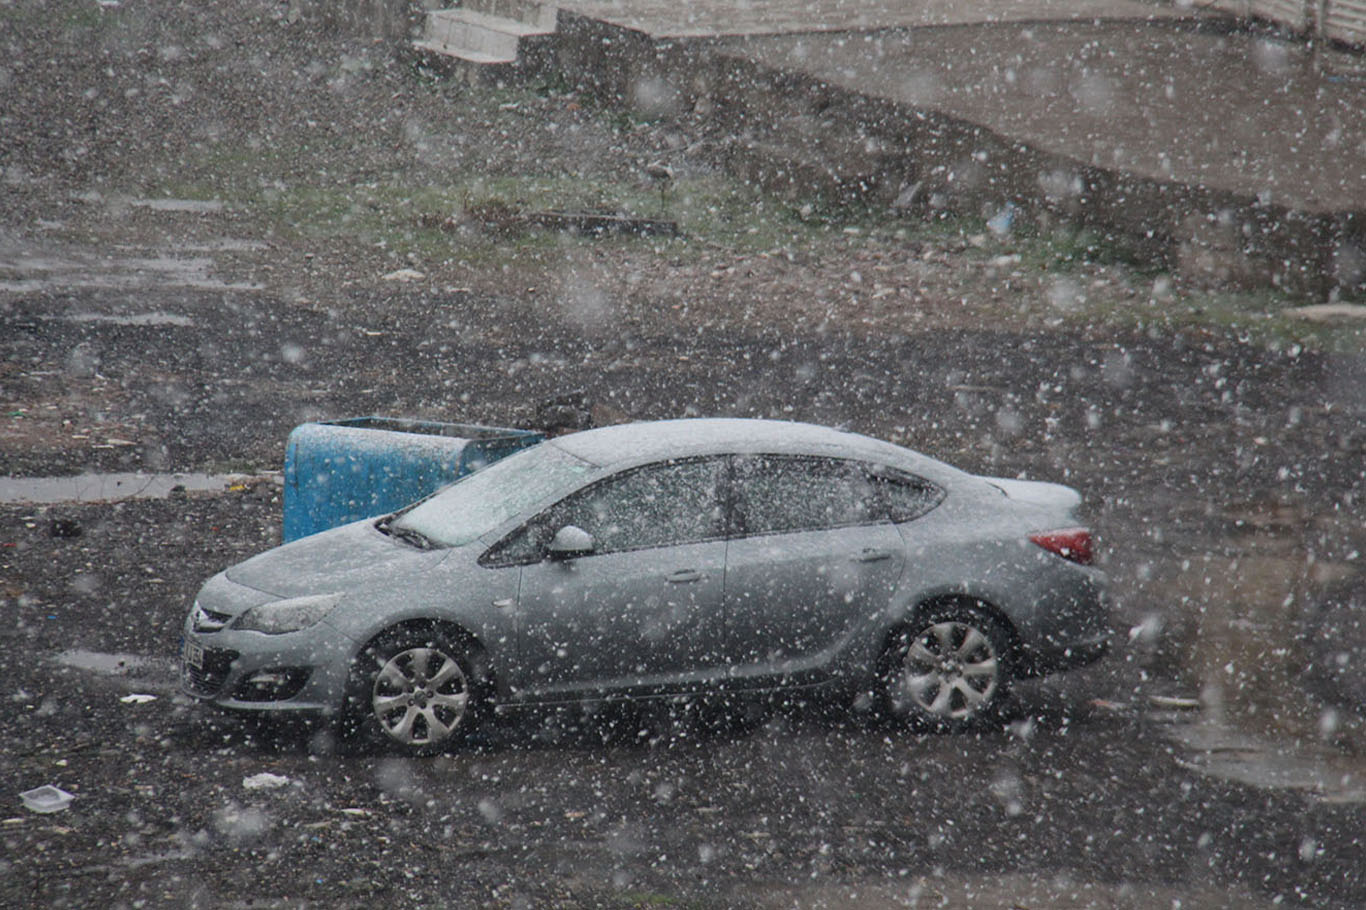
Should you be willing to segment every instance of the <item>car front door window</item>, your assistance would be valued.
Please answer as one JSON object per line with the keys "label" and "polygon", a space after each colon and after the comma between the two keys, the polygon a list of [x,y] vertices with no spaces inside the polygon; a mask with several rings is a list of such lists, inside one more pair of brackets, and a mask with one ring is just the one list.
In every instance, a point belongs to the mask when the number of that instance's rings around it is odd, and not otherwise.
{"label": "car front door window", "polygon": [[571,524],[582,528],[594,537],[595,553],[602,554],[717,539],[723,533],[718,493],[719,459],[704,459],[667,462],[624,473],[592,486],[552,508],[548,524],[556,528]]}
{"label": "car front door window", "polygon": [[574,494],[546,511],[498,553],[531,552],[529,541],[540,541],[539,555],[555,530],[571,524],[591,534],[595,547],[590,555],[560,560],[537,557],[522,561],[518,614],[523,675],[517,684],[531,695],[552,696],[584,689],[640,689],[672,686],[691,674],[721,665],[725,629],[721,611],[727,545],[723,531],[720,490],[724,458],[668,461],[618,474]]}

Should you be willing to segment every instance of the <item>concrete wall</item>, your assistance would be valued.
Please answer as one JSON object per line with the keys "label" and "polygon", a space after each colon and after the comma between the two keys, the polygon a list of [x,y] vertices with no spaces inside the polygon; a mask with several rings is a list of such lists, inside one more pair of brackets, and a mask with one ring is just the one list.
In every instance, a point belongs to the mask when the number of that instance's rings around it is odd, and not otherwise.
{"label": "concrete wall", "polygon": [[1297,34],[1313,35],[1350,45],[1366,46],[1366,0],[1210,0],[1210,6],[1243,18],[1253,18],[1272,23]]}

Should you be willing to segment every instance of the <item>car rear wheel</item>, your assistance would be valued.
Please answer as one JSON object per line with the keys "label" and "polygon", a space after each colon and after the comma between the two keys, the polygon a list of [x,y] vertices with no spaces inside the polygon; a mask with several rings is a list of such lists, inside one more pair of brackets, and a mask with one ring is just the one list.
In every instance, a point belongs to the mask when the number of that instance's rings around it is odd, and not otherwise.
{"label": "car rear wheel", "polygon": [[399,630],[376,639],[358,656],[353,667],[347,698],[348,728],[370,742],[404,754],[427,755],[439,753],[464,737],[474,725],[475,707],[474,677],[465,650],[438,629]]}
{"label": "car rear wheel", "polygon": [[952,604],[925,611],[896,635],[884,658],[880,676],[886,706],[892,715],[922,726],[951,731],[967,730],[1000,719],[1012,676],[1012,639],[1002,623],[979,605]]}

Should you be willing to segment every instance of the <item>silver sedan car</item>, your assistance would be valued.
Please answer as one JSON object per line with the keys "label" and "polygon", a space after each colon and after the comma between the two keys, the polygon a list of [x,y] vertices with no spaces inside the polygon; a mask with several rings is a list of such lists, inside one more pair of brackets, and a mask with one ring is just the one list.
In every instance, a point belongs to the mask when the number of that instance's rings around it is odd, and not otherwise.
{"label": "silver sedan car", "polygon": [[1091,534],[1076,521],[1080,495],[1063,485],[975,476],[891,443],[813,425],[740,419],[698,419],[611,426],[552,439],[497,462],[396,513],[353,523],[272,549],[216,575],[202,587],[185,622],[181,656],[185,691],[221,707],[248,711],[315,712],[336,718],[343,730],[415,755],[443,750],[487,717],[485,709],[618,698],[667,699],[799,689],[875,695],[890,714],[939,729],[963,730],[998,716],[1012,679],[1082,665],[1103,655],[1109,637],[1101,571],[1092,566]]}

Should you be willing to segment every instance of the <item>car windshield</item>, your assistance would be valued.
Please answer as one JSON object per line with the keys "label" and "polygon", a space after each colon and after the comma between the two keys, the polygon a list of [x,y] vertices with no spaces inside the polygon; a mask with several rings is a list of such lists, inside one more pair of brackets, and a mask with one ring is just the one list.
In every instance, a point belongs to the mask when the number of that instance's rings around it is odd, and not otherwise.
{"label": "car windshield", "polygon": [[462,479],[412,508],[393,523],[394,528],[415,531],[439,545],[462,546],[480,537],[511,517],[558,491],[567,491],[592,468],[591,464],[575,457],[551,444],[541,444],[496,462]]}

